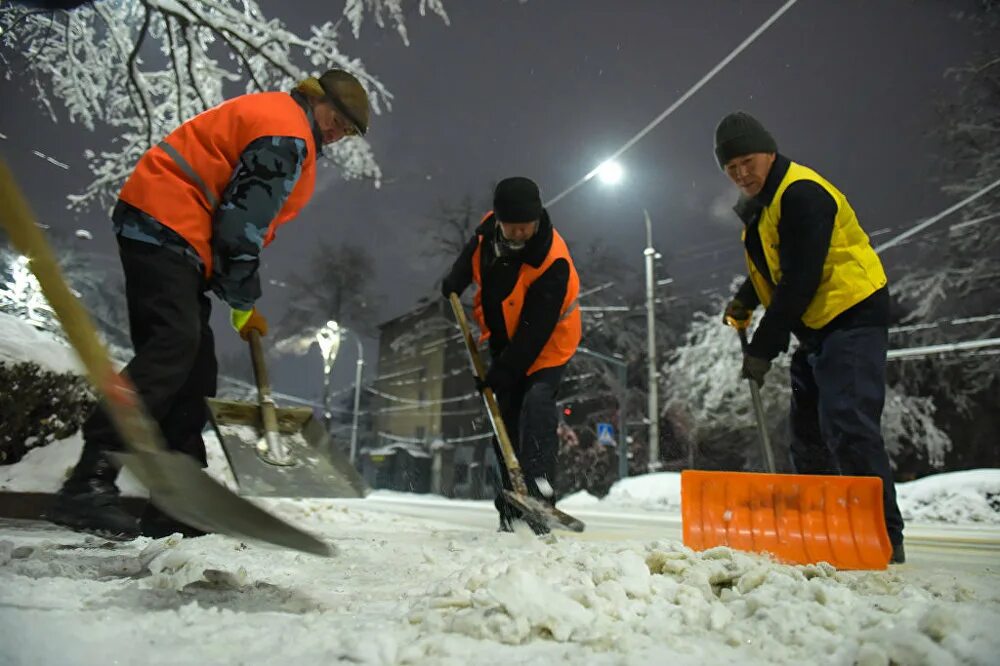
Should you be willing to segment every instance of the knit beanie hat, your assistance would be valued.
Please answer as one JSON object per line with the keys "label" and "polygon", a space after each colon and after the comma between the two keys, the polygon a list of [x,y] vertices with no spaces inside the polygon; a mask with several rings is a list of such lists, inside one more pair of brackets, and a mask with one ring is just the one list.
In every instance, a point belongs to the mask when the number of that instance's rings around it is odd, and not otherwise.
{"label": "knit beanie hat", "polygon": [[493,206],[495,215],[498,221],[508,223],[525,223],[540,220],[542,213],[542,204],[538,186],[530,179],[523,177],[511,177],[500,181],[495,188]]}
{"label": "knit beanie hat", "polygon": [[757,119],[743,111],[737,111],[724,117],[717,127],[715,133],[715,154],[720,167],[724,168],[726,163],[734,158],[756,153],[777,153],[777,145],[774,138]]}

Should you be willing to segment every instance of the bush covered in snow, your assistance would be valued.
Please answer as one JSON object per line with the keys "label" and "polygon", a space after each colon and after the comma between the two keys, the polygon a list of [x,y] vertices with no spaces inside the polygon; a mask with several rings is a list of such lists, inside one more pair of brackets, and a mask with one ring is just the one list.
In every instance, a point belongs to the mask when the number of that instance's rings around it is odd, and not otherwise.
{"label": "bush covered in snow", "polygon": [[46,445],[52,441],[67,437],[77,430],[93,408],[95,400],[85,379],[73,373],[59,373],[44,369],[35,362],[13,363],[0,363],[0,429],[0,464],[11,464],[19,461],[29,449]]}
{"label": "bush covered in snow", "polygon": [[933,475],[912,482],[897,484],[897,494],[900,508],[906,521],[941,522],[957,524],[970,523],[1000,524],[1000,469],[979,469]]}

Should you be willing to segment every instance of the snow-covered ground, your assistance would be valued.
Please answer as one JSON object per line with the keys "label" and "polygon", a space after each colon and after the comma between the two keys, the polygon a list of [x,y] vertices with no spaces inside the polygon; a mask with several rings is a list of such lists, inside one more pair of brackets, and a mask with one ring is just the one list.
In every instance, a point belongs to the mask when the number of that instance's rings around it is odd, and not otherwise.
{"label": "snow-covered ground", "polygon": [[595,541],[566,536],[538,539],[527,533],[503,534],[367,510],[364,500],[276,500],[266,504],[290,520],[332,540],[339,555],[325,559],[243,543],[221,536],[112,544],[38,523],[0,522],[0,664],[261,664],[280,663],[441,664],[702,664],[707,663],[914,664],[993,663],[1000,652],[1000,577],[902,567],[879,573],[839,573],[826,566],[790,567],[724,548],[697,554],[672,541]]}
{"label": "snow-covered ground", "polygon": [[[127,664],[369,664],[450,665],[585,664],[627,666],[646,664],[995,664],[1000,650],[1000,577],[995,563],[966,568],[945,556],[876,572],[838,572],[825,565],[791,566],[723,548],[697,553],[682,546],[660,523],[679,509],[678,475],[658,474],[618,483],[604,500],[580,494],[562,501],[562,508],[601,517],[585,534],[537,538],[526,531],[499,535],[487,504],[379,492],[364,500],[268,500],[264,506],[335,544],[337,556],[323,559],[217,535],[112,543],[39,522],[0,520],[0,665]],[[953,508],[993,492],[995,476],[988,470],[971,475],[899,485],[901,497],[925,518],[987,521],[978,512]],[[18,465],[0,467],[0,490],[56,490],[79,452],[80,440],[76,437],[30,452]],[[42,348],[48,364],[70,363],[69,350],[38,346],[29,336],[0,337],[0,358],[29,358]],[[209,437],[210,474],[231,484],[219,445]],[[136,483],[124,480],[126,491],[142,494]],[[630,523],[628,532],[608,529]]]}

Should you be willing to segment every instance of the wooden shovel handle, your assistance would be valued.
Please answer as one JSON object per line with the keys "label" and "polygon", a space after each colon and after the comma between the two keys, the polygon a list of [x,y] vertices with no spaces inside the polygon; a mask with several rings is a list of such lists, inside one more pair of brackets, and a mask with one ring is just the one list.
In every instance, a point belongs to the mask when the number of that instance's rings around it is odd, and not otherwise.
{"label": "wooden shovel handle", "polygon": [[[498,439],[510,481],[515,492],[520,495],[527,495],[527,488],[519,462],[515,454],[498,405],[495,395],[490,387],[485,387],[482,393],[495,433]],[[457,294],[451,292],[449,299],[456,319],[461,329],[473,370],[477,378],[484,381],[486,373],[484,365],[473,337],[462,305]]]}

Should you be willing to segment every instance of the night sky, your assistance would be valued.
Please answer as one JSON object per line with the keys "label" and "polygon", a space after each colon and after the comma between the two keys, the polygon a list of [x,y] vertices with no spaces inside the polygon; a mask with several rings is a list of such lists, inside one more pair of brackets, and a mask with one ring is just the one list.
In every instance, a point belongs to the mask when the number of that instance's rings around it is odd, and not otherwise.
{"label": "night sky", "polygon": [[[392,112],[373,119],[369,137],[386,178],[381,188],[329,179],[300,218],[281,229],[274,244],[264,252],[265,295],[259,306],[276,319],[289,296],[265,281],[284,278],[308,259],[318,237],[363,244],[376,256],[379,318],[397,317],[430,291],[446,266],[430,263],[416,252],[423,222],[443,202],[456,202],[468,194],[486,203],[495,180],[510,175],[529,175],[549,198],[580,178],[680,96],[782,4],[778,1],[554,0],[452,0],[446,3],[452,25],[413,13],[408,24],[411,46],[405,47],[394,32],[366,24],[357,43],[348,33],[341,48],[361,58],[395,95]],[[946,149],[930,132],[941,123],[937,107],[955,94],[956,85],[944,72],[973,58],[988,39],[954,17],[956,10],[973,6],[972,0],[883,0],[878,2],[801,0],[762,37],[652,133],[620,158],[627,177],[613,190],[592,181],[551,208],[552,220],[574,249],[599,238],[638,263],[644,246],[643,207],[654,221],[654,241],[683,294],[725,282],[741,269],[737,220],[728,209],[737,194],[713,161],[712,138],[716,122],[731,110],[744,109],[756,115],[775,136],[783,153],[816,169],[846,193],[868,232],[905,224],[932,215],[953,202],[939,191],[938,156]],[[95,239],[79,242],[117,262],[109,221],[102,212],[68,213],[63,198],[88,180],[81,153],[94,136],[65,122],[53,126],[39,110],[23,80],[0,81],[0,149],[16,170],[40,218],[57,230],[87,228]],[[299,360],[275,363],[275,387],[300,394],[316,393],[322,369]],[[311,14],[308,8],[342,5],[298,0],[262,4],[297,29],[335,17]],[[225,330],[224,307],[215,308],[220,352],[237,350],[240,341]],[[338,365],[340,385],[353,380],[353,364],[347,352]],[[34,149],[70,165],[67,171],[34,156]],[[707,244],[724,240],[716,254],[692,256]],[[600,283],[600,276],[581,275],[584,285]]]}

